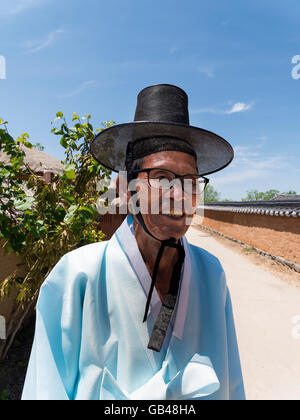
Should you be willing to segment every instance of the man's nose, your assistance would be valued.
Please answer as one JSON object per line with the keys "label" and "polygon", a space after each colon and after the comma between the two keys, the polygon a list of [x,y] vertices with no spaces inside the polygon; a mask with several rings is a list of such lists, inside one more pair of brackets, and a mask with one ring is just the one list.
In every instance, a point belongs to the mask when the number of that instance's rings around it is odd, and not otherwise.
{"label": "man's nose", "polygon": [[182,200],[184,195],[182,183],[180,179],[176,179],[172,184],[171,188],[170,189],[170,198],[172,198],[176,201],[180,201]]}
{"label": "man's nose", "polygon": [[180,179],[176,179],[176,181],[172,186],[169,191],[169,198],[174,200],[175,206],[179,209],[181,205],[183,210],[188,214],[193,214],[196,210],[197,207],[199,203],[197,201],[197,197],[184,191],[182,183]]}

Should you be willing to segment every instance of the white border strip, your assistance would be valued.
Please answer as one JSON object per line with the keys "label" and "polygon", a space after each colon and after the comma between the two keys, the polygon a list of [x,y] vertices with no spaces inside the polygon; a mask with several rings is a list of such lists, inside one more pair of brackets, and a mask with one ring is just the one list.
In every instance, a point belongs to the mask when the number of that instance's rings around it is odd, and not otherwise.
{"label": "white border strip", "polygon": [[0,339],[2,340],[6,340],[6,322],[5,317],[0,315]]}

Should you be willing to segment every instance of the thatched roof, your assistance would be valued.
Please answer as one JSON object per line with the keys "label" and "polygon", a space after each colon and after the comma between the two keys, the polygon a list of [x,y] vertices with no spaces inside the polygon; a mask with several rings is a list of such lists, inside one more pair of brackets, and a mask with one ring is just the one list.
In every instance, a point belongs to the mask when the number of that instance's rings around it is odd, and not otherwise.
{"label": "thatched roof", "polygon": [[[63,173],[63,166],[61,162],[57,159],[46,153],[42,151],[40,151],[35,148],[30,149],[21,144],[21,149],[24,150],[25,154],[24,162],[35,172],[46,173],[46,172],[59,173]],[[9,163],[9,156],[4,152],[0,151],[0,161],[5,164]]]}

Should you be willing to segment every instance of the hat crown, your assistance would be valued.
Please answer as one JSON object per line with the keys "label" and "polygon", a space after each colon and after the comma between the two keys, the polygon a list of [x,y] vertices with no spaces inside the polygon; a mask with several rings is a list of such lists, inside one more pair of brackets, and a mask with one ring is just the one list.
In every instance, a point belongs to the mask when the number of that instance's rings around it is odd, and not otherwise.
{"label": "hat crown", "polygon": [[176,86],[167,84],[160,84],[147,87],[140,92],[137,99],[137,105],[134,120],[136,122],[141,121],[168,122],[189,125],[188,100],[187,94],[180,88]]}

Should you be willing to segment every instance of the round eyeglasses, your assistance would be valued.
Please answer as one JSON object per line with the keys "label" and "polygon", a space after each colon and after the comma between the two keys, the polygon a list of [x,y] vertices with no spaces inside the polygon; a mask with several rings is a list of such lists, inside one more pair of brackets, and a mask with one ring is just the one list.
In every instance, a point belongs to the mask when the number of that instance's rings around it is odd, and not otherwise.
{"label": "round eyeglasses", "polygon": [[209,182],[209,179],[203,176],[197,174],[193,174],[179,175],[169,170],[157,168],[146,168],[132,171],[133,174],[136,174],[144,172],[147,173],[149,187],[161,190],[169,190],[175,187],[179,184],[183,191],[190,194],[199,194],[203,193],[206,187]]}

